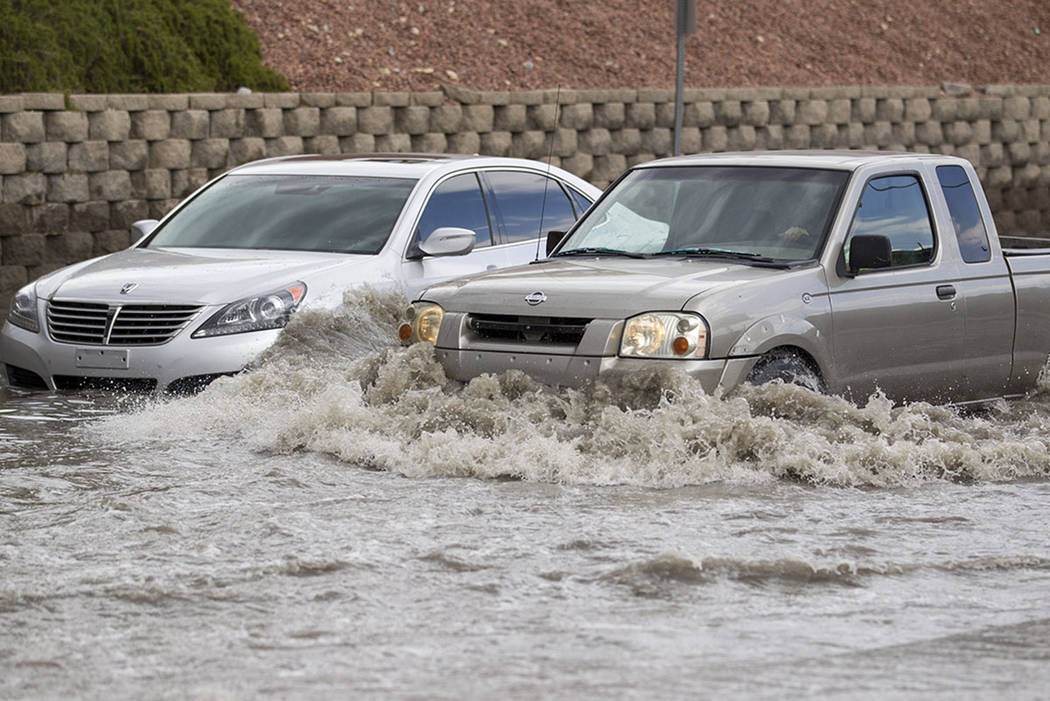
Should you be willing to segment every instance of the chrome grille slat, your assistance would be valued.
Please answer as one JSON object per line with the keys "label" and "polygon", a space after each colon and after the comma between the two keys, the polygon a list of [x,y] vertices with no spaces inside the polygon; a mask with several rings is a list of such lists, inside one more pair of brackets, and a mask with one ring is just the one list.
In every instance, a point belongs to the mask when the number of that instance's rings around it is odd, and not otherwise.
{"label": "chrome grille slat", "polygon": [[73,328],[80,328],[96,330],[105,328],[105,322],[89,324],[70,322],[62,320],[52,319],[52,324],[57,327],[57,326]]}
{"label": "chrome grille slat", "polygon": [[197,317],[203,307],[186,305],[159,305],[139,304],[122,306],[60,300],[54,300],[48,303],[47,318],[48,329],[53,341],[89,345],[160,345],[169,341]]}
{"label": "chrome grille slat", "polygon": [[154,331],[161,330],[172,331],[180,329],[184,326],[184,322],[178,322],[180,323],[163,325],[161,324],[144,326],[123,324],[114,329],[113,334],[122,333],[131,333],[139,331]]}
{"label": "chrome grille slat", "polygon": [[56,310],[52,312],[52,318],[83,320],[95,321],[101,323],[105,323],[105,316],[97,316],[78,314],[67,313],[67,312]]}

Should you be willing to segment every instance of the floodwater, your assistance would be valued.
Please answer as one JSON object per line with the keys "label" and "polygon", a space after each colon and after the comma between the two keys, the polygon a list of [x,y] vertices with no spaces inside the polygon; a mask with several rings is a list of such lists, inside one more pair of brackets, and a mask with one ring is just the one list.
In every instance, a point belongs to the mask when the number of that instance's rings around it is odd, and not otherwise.
{"label": "floodwater", "polygon": [[424,347],[390,348],[398,299],[362,292],[336,313],[302,313],[253,372],[222,380],[195,397],[177,399],[0,390],[0,698],[680,698],[1047,698],[1050,678],[1050,397],[1040,395],[969,414],[923,404],[895,408],[877,395],[861,406],[787,386],[753,387],[727,398],[710,398],[683,376],[638,377],[628,386],[577,392],[545,389],[518,374],[480,378],[466,386],[447,381]]}

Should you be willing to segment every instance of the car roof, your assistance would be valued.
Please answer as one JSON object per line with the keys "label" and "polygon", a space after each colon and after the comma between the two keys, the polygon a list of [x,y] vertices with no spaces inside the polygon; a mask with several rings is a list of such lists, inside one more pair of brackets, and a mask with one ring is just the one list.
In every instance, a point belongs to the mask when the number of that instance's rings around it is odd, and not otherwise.
{"label": "car roof", "polygon": [[[315,155],[298,155],[279,157],[252,162],[233,169],[230,173],[258,175],[334,175],[419,178],[438,171],[452,171],[470,167],[527,167],[531,169],[547,169],[546,165],[541,162],[521,159],[462,154],[407,153],[368,153],[363,154]],[[563,175],[564,171],[551,168]]]}
{"label": "car roof", "polygon": [[890,161],[911,161],[932,160],[964,163],[962,159],[945,155],[884,151],[838,150],[811,150],[807,151],[772,151],[701,154],[660,159],[641,164],[639,168],[667,166],[707,165],[730,166],[744,165],[749,166],[785,167],[849,170],[855,170],[863,166]]}

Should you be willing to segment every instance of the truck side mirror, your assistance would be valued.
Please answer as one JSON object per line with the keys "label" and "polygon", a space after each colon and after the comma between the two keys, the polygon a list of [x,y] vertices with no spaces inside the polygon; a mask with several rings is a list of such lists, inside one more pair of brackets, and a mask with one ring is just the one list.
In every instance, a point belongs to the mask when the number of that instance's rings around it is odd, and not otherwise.
{"label": "truck side mirror", "polygon": [[154,219],[136,220],[131,226],[131,243],[135,244],[154,230],[160,221]]}
{"label": "truck side mirror", "polygon": [[453,256],[464,255],[471,252],[476,242],[476,233],[468,229],[456,227],[441,227],[436,229],[423,241],[418,244],[419,250],[424,254],[430,256]]}
{"label": "truck side mirror", "polygon": [[889,238],[882,235],[857,235],[848,240],[849,250],[847,269],[850,274],[856,274],[866,269],[872,269],[885,268],[891,266],[892,246]]}
{"label": "truck side mirror", "polygon": [[549,257],[552,252],[558,247],[566,235],[565,231],[552,230],[547,233],[546,250],[546,255]]}

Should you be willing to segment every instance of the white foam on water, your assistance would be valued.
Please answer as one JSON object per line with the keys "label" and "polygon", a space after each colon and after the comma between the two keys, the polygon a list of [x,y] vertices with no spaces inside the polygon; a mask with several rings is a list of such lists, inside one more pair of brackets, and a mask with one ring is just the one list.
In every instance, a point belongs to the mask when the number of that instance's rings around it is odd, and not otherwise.
{"label": "white foam on water", "polygon": [[1050,406],[1041,401],[1001,402],[978,414],[920,403],[898,406],[877,394],[861,405],[784,384],[742,388],[723,399],[707,395],[696,381],[674,370],[637,374],[616,387],[599,384],[584,390],[549,389],[517,371],[479,377],[466,384],[448,380],[428,344],[402,348],[394,344],[395,325],[405,299],[395,294],[364,290],[348,293],[340,310],[300,313],[252,371],[217,381],[197,396],[157,402],[130,415],[104,419],[91,426],[111,440],[243,440],[262,452],[318,451],[363,468],[392,471],[411,477],[452,476],[520,479],[572,484],[628,484],[664,488],[713,482],[758,483],[787,479],[828,485],[893,487],[937,480],[997,481],[1050,476]]}

